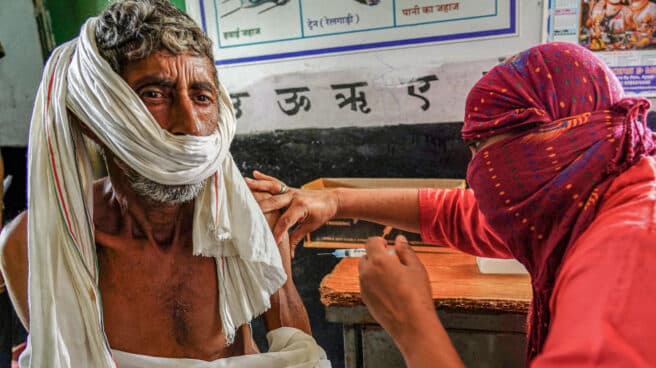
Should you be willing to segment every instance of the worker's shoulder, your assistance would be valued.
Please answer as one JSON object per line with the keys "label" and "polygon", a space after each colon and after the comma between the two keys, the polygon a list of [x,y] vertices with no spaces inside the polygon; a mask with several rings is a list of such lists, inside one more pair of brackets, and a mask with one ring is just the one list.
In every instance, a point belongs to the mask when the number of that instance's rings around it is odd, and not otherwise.
{"label": "worker's shoulder", "polygon": [[656,232],[656,159],[649,157],[641,160],[633,167],[613,181],[606,193],[602,196],[595,219],[590,227],[597,228],[610,236],[623,234],[613,234],[606,230],[617,229],[632,229],[636,231],[643,230],[649,233]]}
{"label": "worker's shoulder", "polygon": [[5,226],[0,233],[0,253],[2,254],[3,258],[7,256],[10,257],[18,251],[24,254],[24,250],[27,244],[27,210],[20,214]]}

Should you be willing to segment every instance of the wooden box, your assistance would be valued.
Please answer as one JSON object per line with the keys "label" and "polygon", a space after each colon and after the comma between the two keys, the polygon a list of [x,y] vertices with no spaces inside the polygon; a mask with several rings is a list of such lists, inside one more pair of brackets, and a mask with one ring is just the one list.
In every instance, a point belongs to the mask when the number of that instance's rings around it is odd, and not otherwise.
{"label": "wooden box", "polygon": [[[374,236],[384,236],[389,244],[393,244],[395,237],[400,234],[406,236],[410,244],[414,246],[420,246],[425,245],[419,235],[366,221],[355,219],[333,219],[320,228],[306,235],[304,246],[318,248],[354,248],[361,247],[368,238]],[[426,179],[404,178],[320,178],[305,184],[301,188],[311,190],[333,188],[455,188],[465,188],[465,179]]]}

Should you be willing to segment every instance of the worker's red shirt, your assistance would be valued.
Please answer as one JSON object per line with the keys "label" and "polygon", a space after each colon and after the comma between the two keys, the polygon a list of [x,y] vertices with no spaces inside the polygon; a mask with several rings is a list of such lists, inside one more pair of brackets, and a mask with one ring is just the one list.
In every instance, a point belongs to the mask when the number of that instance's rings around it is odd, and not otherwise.
{"label": "worker's red shirt", "polygon": [[[648,156],[615,179],[603,198],[596,218],[566,252],[558,272],[554,291],[550,300],[552,322],[543,351],[531,363],[531,368],[552,367],[656,367],[656,159]],[[510,251],[488,227],[471,190],[442,190],[426,189],[419,192],[420,222],[422,238],[427,242],[447,245],[473,255],[488,257],[512,258]]]}

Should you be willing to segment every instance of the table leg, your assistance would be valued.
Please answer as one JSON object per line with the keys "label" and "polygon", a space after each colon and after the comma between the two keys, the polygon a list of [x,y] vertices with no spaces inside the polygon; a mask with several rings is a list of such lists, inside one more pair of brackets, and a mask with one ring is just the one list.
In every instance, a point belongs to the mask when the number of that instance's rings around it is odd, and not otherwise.
{"label": "table leg", "polygon": [[344,324],[343,327],[344,355],[344,360],[345,368],[359,368],[361,365],[361,359],[359,356],[359,343],[360,337],[358,336],[360,332],[359,326],[348,324]]}

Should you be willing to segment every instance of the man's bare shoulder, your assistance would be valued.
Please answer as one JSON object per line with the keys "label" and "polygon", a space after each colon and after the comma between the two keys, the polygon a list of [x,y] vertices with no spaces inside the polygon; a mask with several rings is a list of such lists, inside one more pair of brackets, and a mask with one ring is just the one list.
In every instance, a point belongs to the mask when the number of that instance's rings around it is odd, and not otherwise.
{"label": "man's bare shoulder", "polygon": [[[14,252],[18,247],[25,248],[27,245],[27,231],[28,209],[22,212],[3,227],[0,233],[0,251],[4,257],[7,252]],[[109,207],[111,192],[111,186],[108,179],[104,178],[95,182],[93,187],[94,193],[94,213],[98,210],[102,213],[107,213],[104,209]]]}
{"label": "man's bare shoulder", "polygon": [[5,283],[15,309],[24,326],[28,327],[27,286],[27,210],[8,223],[0,234],[0,267],[2,271],[2,276],[0,280]]}
{"label": "man's bare shoulder", "polygon": [[2,230],[0,234],[0,252],[2,255],[3,261],[13,258],[14,255],[19,254],[24,254],[27,244],[27,209],[8,223]]}

